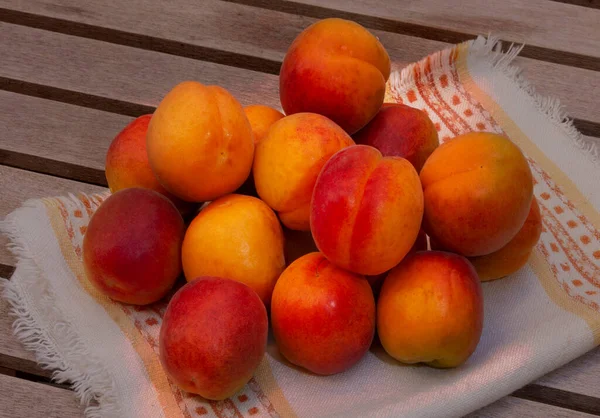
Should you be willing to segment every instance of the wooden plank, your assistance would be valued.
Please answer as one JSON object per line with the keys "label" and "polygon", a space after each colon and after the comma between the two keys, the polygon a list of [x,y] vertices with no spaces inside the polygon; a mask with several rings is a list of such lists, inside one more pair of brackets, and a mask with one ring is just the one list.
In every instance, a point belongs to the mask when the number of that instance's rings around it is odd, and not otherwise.
{"label": "wooden plank", "polygon": [[[73,392],[47,385],[32,382],[5,375],[0,375],[0,391],[4,396],[0,397],[0,417],[13,418],[39,416],[63,418],[83,416],[83,408],[78,404]],[[507,418],[517,416],[523,418],[535,418],[543,416],[549,418],[590,418],[594,416],[589,414],[512,397],[506,397],[486,407],[467,415],[468,418]]]}
{"label": "wooden plank", "polygon": [[[0,220],[13,210],[17,208],[27,199],[40,197],[64,195],[70,192],[98,193],[107,189],[96,186],[39,174],[0,165],[0,190],[2,190],[2,199],[0,199]],[[0,264],[14,265],[14,258],[6,248],[7,240],[5,236],[0,233]]]}
{"label": "wooden plank", "polygon": [[568,409],[509,396],[501,399],[492,404],[465,416],[465,418],[511,418],[515,417],[524,418],[591,418],[595,416],[593,415]]}
{"label": "wooden plank", "polygon": [[[478,0],[463,0],[450,6],[443,0],[404,1],[388,2],[380,0],[302,0],[279,2],[271,2],[263,0],[242,1],[242,3],[259,4],[269,8],[280,8],[282,3],[288,3],[290,9],[297,5],[303,4],[309,6],[353,13],[407,24],[406,30],[426,36],[428,31],[444,36],[453,37],[456,33],[474,35],[492,33],[497,33],[507,40],[550,50],[555,50],[595,57],[600,57],[600,31],[597,30],[600,19],[600,10],[585,8],[572,5],[544,0],[530,0],[526,2],[519,0],[493,0],[483,3]],[[296,6],[295,8],[299,14],[320,12],[308,10]],[[435,29],[441,30],[436,33]]]}
{"label": "wooden plank", "polygon": [[36,383],[21,379],[4,375],[0,375],[0,416],[2,418],[26,418],[37,417],[60,418],[83,418],[83,409],[76,400],[74,392],[44,384]]}
{"label": "wooden plank", "polygon": [[[29,24],[119,43],[124,42],[143,48],[160,48],[161,42],[171,41],[181,46],[171,53],[193,55],[189,50],[196,48],[214,48],[237,54],[242,54],[269,60],[273,64],[265,65],[259,69],[266,72],[278,71],[279,65],[289,45],[301,30],[314,22],[313,18],[213,0],[205,0],[201,7],[188,0],[177,0],[173,3],[160,2],[132,1],[123,3],[117,0],[101,2],[66,0],[34,0],[26,2],[15,0],[2,0],[0,4],[23,12],[36,13],[36,19],[30,19]],[[525,69],[525,76],[543,94],[560,98],[573,117],[600,123],[600,109],[594,105],[600,91],[600,73],[594,71],[519,57],[515,63]],[[416,61],[433,52],[448,47],[448,43],[381,31],[373,30],[388,50],[397,68]],[[97,30],[80,30],[73,22],[94,26]],[[145,36],[157,39],[150,44],[144,43]],[[49,18],[62,20],[56,23],[48,22]],[[236,60],[232,65],[244,65]],[[267,37],[256,34],[269,33]],[[127,39],[122,33],[130,35]]]}
{"label": "wooden plank", "polygon": [[[96,186],[29,172],[0,165],[0,190],[2,190],[2,199],[0,199],[0,219],[18,207],[27,199],[40,197],[64,195],[70,192],[98,193],[106,189]],[[14,337],[11,329],[13,318],[8,315],[8,303],[0,297],[0,366],[35,374],[47,376],[51,373],[43,370],[35,363],[35,357],[23,347]],[[15,266],[15,258],[6,250],[7,239],[4,235],[0,235],[0,263],[11,266]]]}
{"label": "wooden plank", "polygon": [[9,307],[8,302],[4,299],[0,297],[0,367],[15,371],[20,371],[47,377],[51,376],[51,371],[45,370],[36,364],[35,356],[31,352],[26,350],[13,334],[12,329],[13,317],[9,315]]}
{"label": "wooden plank", "polygon": [[131,121],[132,117],[42,99],[4,91],[0,91],[0,126],[5,127],[0,133],[0,149],[42,157],[58,161],[75,164],[94,169],[104,171],[106,152],[114,136]]}
{"label": "wooden plank", "polygon": [[537,384],[585,395],[593,397],[600,398],[600,346],[591,351],[543,377],[536,382]]}
{"label": "wooden plank", "polygon": [[185,80],[197,80],[207,84],[217,84],[236,93],[236,98],[243,104],[250,104],[260,97],[266,105],[278,107],[279,103],[277,94],[278,78],[273,75],[133,48],[4,23],[0,23],[0,54],[2,61],[0,76],[65,90],[75,91],[102,98],[108,98],[148,106],[156,106],[165,94],[178,83]]}
{"label": "wooden plank", "polygon": [[554,406],[567,408],[577,411],[596,415],[600,415],[600,398],[574,393],[536,384],[530,384],[514,392],[512,396],[528,400],[549,404]]}
{"label": "wooden plank", "polygon": [[[8,164],[2,158],[2,150],[42,158],[49,160],[44,167],[37,167],[13,165],[19,168],[44,170],[52,166],[59,166],[58,162],[75,165],[76,164],[85,169],[92,169],[104,180],[104,169],[105,155],[112,139],[133,118],[125,116],[13,93],[0,91],[0,125],[5,127],[0,133],[0,163]],[[592,137],[584,137],[584,141],[591,143],[600,141],[600,139]],[[71,173],[71,178],[83,180],[75,176],[79,173]],[[36,118],[30,118],[30,114],[35,114]]]}
{"label": "wooden plank", "polygon": [[586,7],[596,8],[600,8],[600,0],[552,0],[555,1],[562,2],[564,3],[576,5]]}
{"label": "wooden plank", "polygon": [[[600,93],[600,72],[540,61],[522,57],[517,57],[514,61],[514,65],[522,68],[524,77],[536,88],[537,93],[550,97],[559,98],[570,116],[574,118],[600,123],[600,109],[597,105],[592,111],[590,104],[598,100]],[[597,126],[586,129],[588,135],[600,136],[600,130]],[[583,130],[583,125],[579,128]]]}

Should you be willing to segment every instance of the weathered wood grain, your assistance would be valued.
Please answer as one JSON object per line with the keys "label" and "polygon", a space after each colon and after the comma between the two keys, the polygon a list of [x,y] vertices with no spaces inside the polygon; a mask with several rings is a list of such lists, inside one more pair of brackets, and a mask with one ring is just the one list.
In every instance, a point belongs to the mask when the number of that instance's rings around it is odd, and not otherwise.
{"label": "weathered wood grain", "polygon": [[515,417],[524,418],[592,418],[594,415],[554,406],[508,396],[497,401],[468,415],[464,418],[511,418]]}
{"label": "weathered wood grain", "polygon": [[83,418],[83,409],[79,404],[75,397],[74,392],[50,386],[0,374],[0,417],[5,418],[29,418],[36,417],[59,418]]}
{"label": "weathered wood grain", "polygon": [[266,105],[279,107],[277,91],[278,79],[273,75],[128,47],[4,23],[0,23],[0,54],[2,61],[0,76],[87,94],[107,98],[149,106],[156,106],[167,92],[178,83],[187,80],[200,80],[206,84],[217,84],[231,91],[237,91],[236,97],[242,104],[249,104],[261,97]]}
{"label": "weathered wood grain", "polygon": [[536,383],[540,385],[551,387],[589,396],[600,398],[600,348],[597,348],[569,363],[563,367],[556,370],[539,379]]}
{"label": "weathered wood grain", "polygon": [[32,97],[4,91],[0,91],[0,126],[5,127],[0,133],[0,149],[42,157],[62,162],[71,163],[98,170],[104,170],[105,156],[111,141],[133,118],[131,117]]}
{"label": "weathered wood grain", "polygon": [[[2,190],[2,199],[0,199],[0,219],[18,207],[27,199],[40,197],[64,195],[73,192],[97,193],[106,189],[96,186],[15,169],[0,165],[0,190]],[[50,372],[42,370],[35,362],[34,355],[25,350],[12,334],[11,325],[13,320],[8,314],[8,303],[0,297],[0,366],[45,376],[49,376]],[[8,241],[6,237],[0,234],[0,263],[14,267],[16,261],[11,253],[7,250],[6,245]]]}
{"label": "weathered wood grain", "polygon": [[[0,264],[5,265],[10,267],[14,267],[15,263],[16,263],[13,255],[8,251],[6,247],[9,242],[7,238],[2,234],[0,234]],[[5,267],[6,273],[10,273],[10,269],[6,268]],[[0,277],[7,278],[8,274],[4,275],[0,275]]]}
{"label": "weathered wood grain", "polygon": [[[542,0],[531,0],[524,2],[517,0],[494,0],[486,2],[485,6],[477,0],[465,0],[449,3],[442,0],[408,1],[358,0],[302,0],[278,2],[259,0],[253,1],[241,1],[252,4],[258,3],[268,7],[280,8],[281,3],[290,3],[290,9],[294,9],[294,4],[302,4],[385,19],[417,26],[411,29],[417,32],[420,28],[424,34],[430,28],[430,32],[441,29],[451,36],[456,33],[477,35],[490,32],[501,34],[504,39],[521,43],[526,42],[530,45],[542,48],[586,55],[593,57],[600,57],[600,34],[597,29],[600,18],[600,11],[567,4]],[[296,6],[297,14],[302,14],[302,10]]]}
{"label": "weathered wood grain", "polygon": [[[133,118],[125,116],[13,93],[0,90],[0,125],[5,127],[0,133],[0,164],[56,175],[61,172],[68,173],[70,178],[80,181],[89,182],[89,172],[93,172],[94,184],[105,184],[104,167],[106,152],[113,138]],[[598,143],[600,139],[592,137],[584,137],[585,142]],[[16,155],[25,158],[10,158],[10,165],[7,159]],[[29,114],[35,114],[36,118],[31,118]]]}
{"label": "weathered wood grain", "polygon": [[570,4],[579,6],[595,8],[600,8],[600,0],[552,0],[555,1]]}
{"label": "weathered wood grain", "polygon": [[[0,199],[0,220],[13,210],[19,207],[26,199],[50,196],[58,196],[67,194],[70,192],[75,193],[79,191],[87,193],[94,193],[107,190],[104,188],[92,185],[35,173],[23,170],[16,169],[0,165],[0,190],[2,190],[2,199]],[[14,258],[6,248],[7,240],[5,236],[0,233],[0,264],[14,265]]]}
{"label": "weathered wood grain", "polygon": [[536,384],[530,384],[514,392],[512,396],[528,400],[544,403],[555,406],[568,408],[577,411],[596,415],[600,415],[600,398],[561,390]]}
{"label": "weathered wood grain", "polygon": [[[171,53],[211,60],[211,54],[191,53],[194,48],[218,49],[240,55],[251,56],[267,60],[258,70],[277,73],[285,52],[292,41],[302,29],[313,23],[316,19],[264,9],[212,0],[203,1],[201,8],[192,0],[178,0],[174,3],[137,1],[123,2],[112,0],[100,3],[91,1],[59,0],[21,2],[17,0],[1,0],[0,4],[36,15],[29,24],[117,43],[128,42],[136,47],[161,50],[161,42],[169,41],[179,45]],[[592,104],[600,94],[600,73],[593,71],[520,57],[514,63],[524,68],[525,76],[543,94],[560,98],[572,116],[581,119],[600,122],[600,109]],[[397,68],[413,62],[435,51],[449,47],[448,43],[382,31],[373,30],[388,50]],[[99,28],[94,31],[77,29],[76,22]],[[223,62],[243,67],[245,63],[232,56],[230,61]],[[47,19],[61,19],[60,24],[50,25]],[[156,40],[151,43],[145,43],[142,37],[151,37]],[[120,32],[132,35],[124,40]],[[265,32],[270,33],[268,37],[256,35]]]}
{"label": "weathered wood grain", "polygon": [[0,297],[0,367],[15,371],[21,371],[47,377],[51,376],[51,371],[42,369],[35,361],[35,356],[31,352],[26,350],[13,334],[12,329],[13,317],[9,315],[9,307],[8,302],[4,299]]}

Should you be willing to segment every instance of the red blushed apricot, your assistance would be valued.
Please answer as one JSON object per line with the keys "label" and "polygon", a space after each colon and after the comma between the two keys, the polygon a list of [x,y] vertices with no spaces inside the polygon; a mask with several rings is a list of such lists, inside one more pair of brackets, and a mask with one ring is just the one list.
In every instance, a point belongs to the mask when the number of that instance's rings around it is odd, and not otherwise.
{"label": "red blushed apricot", "polygon": [[268,331],[268,322],[266,310],[258,295],[244,284],[228,279],[202,276],[182,287],[171,299],[162,322],[159,339],[160,359],[162,366],[175,384],[186,392],[195,393],[211,400],[222,400],[234,395],[249,381],[263,358],[266,350]]}
{"label": "red blushed apricot", "polygon": [[223,195],[233,192],[245,182],[250,173],[254,151],[254,143],[252,129],[241,105],[229,92],[219,86],[206,86],[198,82],[186,81],[175,86],[161,101],[150,122],[147,135],[147,151],[151,168],[161,184],[172,193],[186,201],[197,202],[213,200]]}
{"label": "red blushed apricot", "polygon": [[382,286],[377,305],[377,326],[379,338],[386,352],[399,361],[406,363],[417,363],[422,362],[434,367],[455,367],[465,362],[475,350],[480,339],[483,326],[483,297],[480,281],[473,267],[466,258],[455,254],[436,251],[414,253],[408,256],[389,273]]}
{"label": "red blushed apricot", "polygon": [[411,162],[415,168],[419,172],[427,159],[439,145],[438,135],[434,125],[425,112],[415,108],[401,104],[384,106],[368,124],[353,136],[356,143],[370,145],[376,148],[385,156],[396,156],[404,158]]}
{"label": "red blushed apricot", "polygon": [[140,187],[153,190],[169,198],[184,215],[193,210],[194,205],[178,198],[171,194],[161,185],[152,171],[149,162],[146,147],[146,135],[152,115],[148,114],[138,117],[127,125],[112,141],[106,154],[105,173],[110,191],[114,193],[125,188]]}
{"label": "red blushed apricot", "polygon": [[86,275],[90,282],[104,294],[116,301],[139,305],[145,305],[159,300],[170,290],[181,271],[181,248],[184,232],[184,225],[182,217],[173,204],[166,197],[149,189],[135,188],[128,188],[115,193],[105,200],[91,218],[83,242],[83,259]]}
{"label": "red blushed apricot", "polygon": [[517,271],[526,264],[532,252],[540,237],[542,229],[542,221],[539,206],[534,196],[528,216],[524,224],[515,237],[506,245],[499,250],[490,254],[482,256],[468,258],[474,266],[481,280],[486,281],[498,279],[504,277]]}
{"label": "red blushed apricot", "polygon": [[280,76],[280,97],[283,109],[287,115],[303,112],[318,113],[330,118],[350,134],[355,132],[362,127],[377,113],[383,102],[385,91],[385,85],[390,73],[390,58],[377,38],[360,25],[346,20],[332,18],[322,20],[305,29],[294,41],[288,50],[281,67]]}
{"label": "red blushed apricot", "polygon": [[331,156],[341,149],[354,144],[350,136],[331,120],[321,115],[310,113],[300,113],[283,118],[276,122],[257,146],[253,166],[253,174],[257,192],[261,199],[277,212],[283,224],[290,229],[307,231],[310,229],[309,216],[310,202],[315,182],[322,167]]}
{"label": "red blushed apricot", "polygon": [[342,269],[331,263],[320,253],[310,253],[294,261],[282,274],[274,289],[271,310],[271,320],[275,339],[281,354],[293,364],[303,367],[316,374],[327,375],[338,373],[348,369],[358,362],[368,350],[373,340],[375,329],[375,303],[371,289],[364,277]]}
{"label": "red blushed apricot", "polygon": [[339,151],[326,163],[318,177],[313,193],[310,217],[311,230],[317,247],[329,260],[341,267],[360,274],[375,275],[385,272],[398,264],[413,246],[420,229],[423,211],[423,195],[418,176],[414,168],[407,160],[397,157],[383,157],[377,149],[364,145],[354,145]]}
{"label": "red blushed apricot", "polygon": [[435,150],[426,162],[420,174],[425,199],[424,228],[429,236],[443,248],[468,256],[484,255],[498,250],[507,244],[517,233],[527,218],[533,195],[533,184],[532,175],[527,161],[519,148],[506,137],[491,133],[475,132],[457,137],[443,144]]}

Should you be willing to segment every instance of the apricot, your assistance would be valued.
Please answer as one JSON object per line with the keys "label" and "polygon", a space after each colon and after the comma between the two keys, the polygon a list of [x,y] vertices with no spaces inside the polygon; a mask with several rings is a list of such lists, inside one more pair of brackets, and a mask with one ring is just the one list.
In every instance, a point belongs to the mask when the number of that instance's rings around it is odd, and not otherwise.
{"label": "apricot", "polygon": [[275,109],[264,105],[251,105],[244,108],[245,113],[250,123],[254,137],[255,144],[262,140],[273,123],[284,117],[282,113]]}
{"label": "apricot", "polygon": [[328,159],[339,150],[354,143],[350,136],[337,125],[324,116],[311,113],[299,113],[282,119],[275,123],[261,142],[257,144],[253,168],[254,179],[257,192],[261,199],[277,212],[283,224],[292,230],[310,230],[309,213],[310,201],[315,183],[320,170]]}
{"label": "apricot", "polygon": [[379,338],[386,352],[398,361],[405,363],[417,363],[422,362],[434,367],[455,367],[465,362],[475,350],[480,339],[483,325],[483,297],[480,281],[473,267],[465,257],[455,254],[437,251],[416,252],[408,256],[389,273],[382,286],[377,305],[377,328]]}
{"label": "apricot", "polygon": [[375,148],[364,145],[354,145],[339,151],[324,166],[315,185],[311,206],[310,224],[313,237],[318,248],[330,261],[345,269],[361,274],[370,275],[380,274],[390,269],[400,262],[409,251],[415,242],[420,229],[423,212],[423,195],[418,175],[411,163],[401,157],[385,157]]}
{"label": "apricot", "polygon": [[476,256],[488,254],[498,250],[507,244],[522,227],[528,214],[533,194],[532,175],[527,161],[519,148],[506,137],[491,133],[473,132],[455,138],[438,147],[427,160],[420,174],[425,199],[424,228],[429,236],[442,247],[466,256]]}
{"label": "apricot", "polygon": [[160,360],[163,368],[177,386],[187,392],[198,394],[209,400],[222,400],[234,395],[251,379],[255,370],[263,358],[266,348],[268,333],[268,321],[265,306],[255,292],[246,285],[229,279],[210,277],[200,277],[183,286],[173,297],[169,303],[162,324],[159,337]]}
{"label": "apricot", "polygon": [[280,72],[280,97],[283,109],[287,115],[302,112],[311,112],[321,114],[331,119],[350,134],[354,133],[365,125],[373,118],[383,103],[385,92],[385,85],[390,73],[390,59],[385,49],[376,37],[359,24],[341,19],[331,18],[322,20],[305,29],[293,42],[284,58]]}
{"label": "apricot", "polygon": [[119,191],[108,197],[92,216],[83,239],[83,262],[87,278],[100,292],[114,300],[130,304],[145,305],[159,300],[170,290],[181,271],[181,248],[184,232],[184,225],[182,217],[171,201],[164,196],[152,190],[140,188],[128,188]]}
{"label": "apricot", "polygon": [[[408,254],[414,253],[420,251],[428,251],[428,246],[427,237],[424,231],[421,228],[416,239]],[[376,275],[371,275],[365,277],[370,284],[373,291],[374,295],[378,295],[380,291],[382,285],[385,278],[389,273],[389,271]]]}
{"label": "apricot", "polygon": [[162,99],[149,124],[147,136],[147,150],[151,168],[161,184],[169,191],[184,200],[195,202],[208,201],[234,191],[242,185],[250,173],[254,150],[254,144],[251,126],[239,102],[224,89],[217,86],[207,86],[188,80],[177,85]]}
{"label": "apricot", "polygon": [[542,221],[538,203],[534,196],[531,204],[529,213],[524,224],[514,238],[507,244],[499,250],[489,254],[481,256],[469,258],[476,270],[481,281],[486,281],[498,279],[504,277],[517,271],[526,264],[532,252],[540,237],[542,229]]}
{"label": "apricot", "polygon": [[153,190],[167,197],[172,201],[182,214],[187,214],[193,210],[194,204],[181,200],[170,193],[161,185],[152,171],[148,159],[146,144],[146,135],[152,114],[148,114],[139,117],[130,122],[112,141],[107,152],[105,166],[105,173],[110,191],[114,193],[125,188],[140,187]]}
{"label": "apricot", "polygon": [[296,260],[284,271],[275,287],[271,309],[271,320],[274,336],[280,352],[287,360],[316,374],[327,375],[338,373],[348,369],[358,362],[368,350],[373,340],[375,329],[375,304],[371,288],[363,276],[344,270],[331,263],[319,252],[308,254]]}
{"label": "apricot", "polygon": [[424,111],[402,104],[384,106],[367,125],[355,134],[353,138],[357,144],[371,145],[376,148],[385,156],[394,156],[403,157],[413,164],[418,173],[427,159],[439,145],[437,129]]}
{"label": "apricot", "polygon": [[239,281],[251,287],[268,307],[275,283],[285,267],[283,231],[275,214],[262,200],[249,196],[232,194],[220,198],[210,203],[196,216],[187,229],[183,243],[182,252],[183,271],[188,282],[199,276],[211,276],[224,277]]}

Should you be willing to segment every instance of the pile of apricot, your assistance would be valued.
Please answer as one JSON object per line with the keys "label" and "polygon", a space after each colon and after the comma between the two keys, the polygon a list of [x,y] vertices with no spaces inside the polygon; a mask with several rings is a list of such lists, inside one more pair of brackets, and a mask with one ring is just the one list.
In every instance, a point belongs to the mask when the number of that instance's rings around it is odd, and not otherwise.
{"label": "pile of apricot", "polygon": [[226,89],[188,80],[174,87],[162,100],[154,113],[136,118],[114,138],[106,157],[106,175],[112,194],[93,215],[84,238],[83,257],[87,278],[107,296],[122,303],[144,305],[165,298],[182,272],[187,282],[171,299],[162,324],[159,343],[161,363],[174,382],[183,389],[214,400],[229,397],[246,384],[265,355],[269,323],[281,354],[290,362],[322,376],[341,372],[357,364],[371,346],[376,330],[385,351],[404,364],[422,362],[435,367],[455,367],[465,362],[477,347],[483,327],[482,282],[507,276],[524,266],[541,232],[540,212],[533,195],[532,174],[523,153],[509,138],[491,133],[469,133],[440,144],[435,126],[422,110],[399,104],[383,104],[386,82],[390,74],[390,58],[379,40],[358,24],[340,19],[325,19],[305,29],[291,45],[281,67],[279,92],[283,112],[259,104],[244,108]]}

